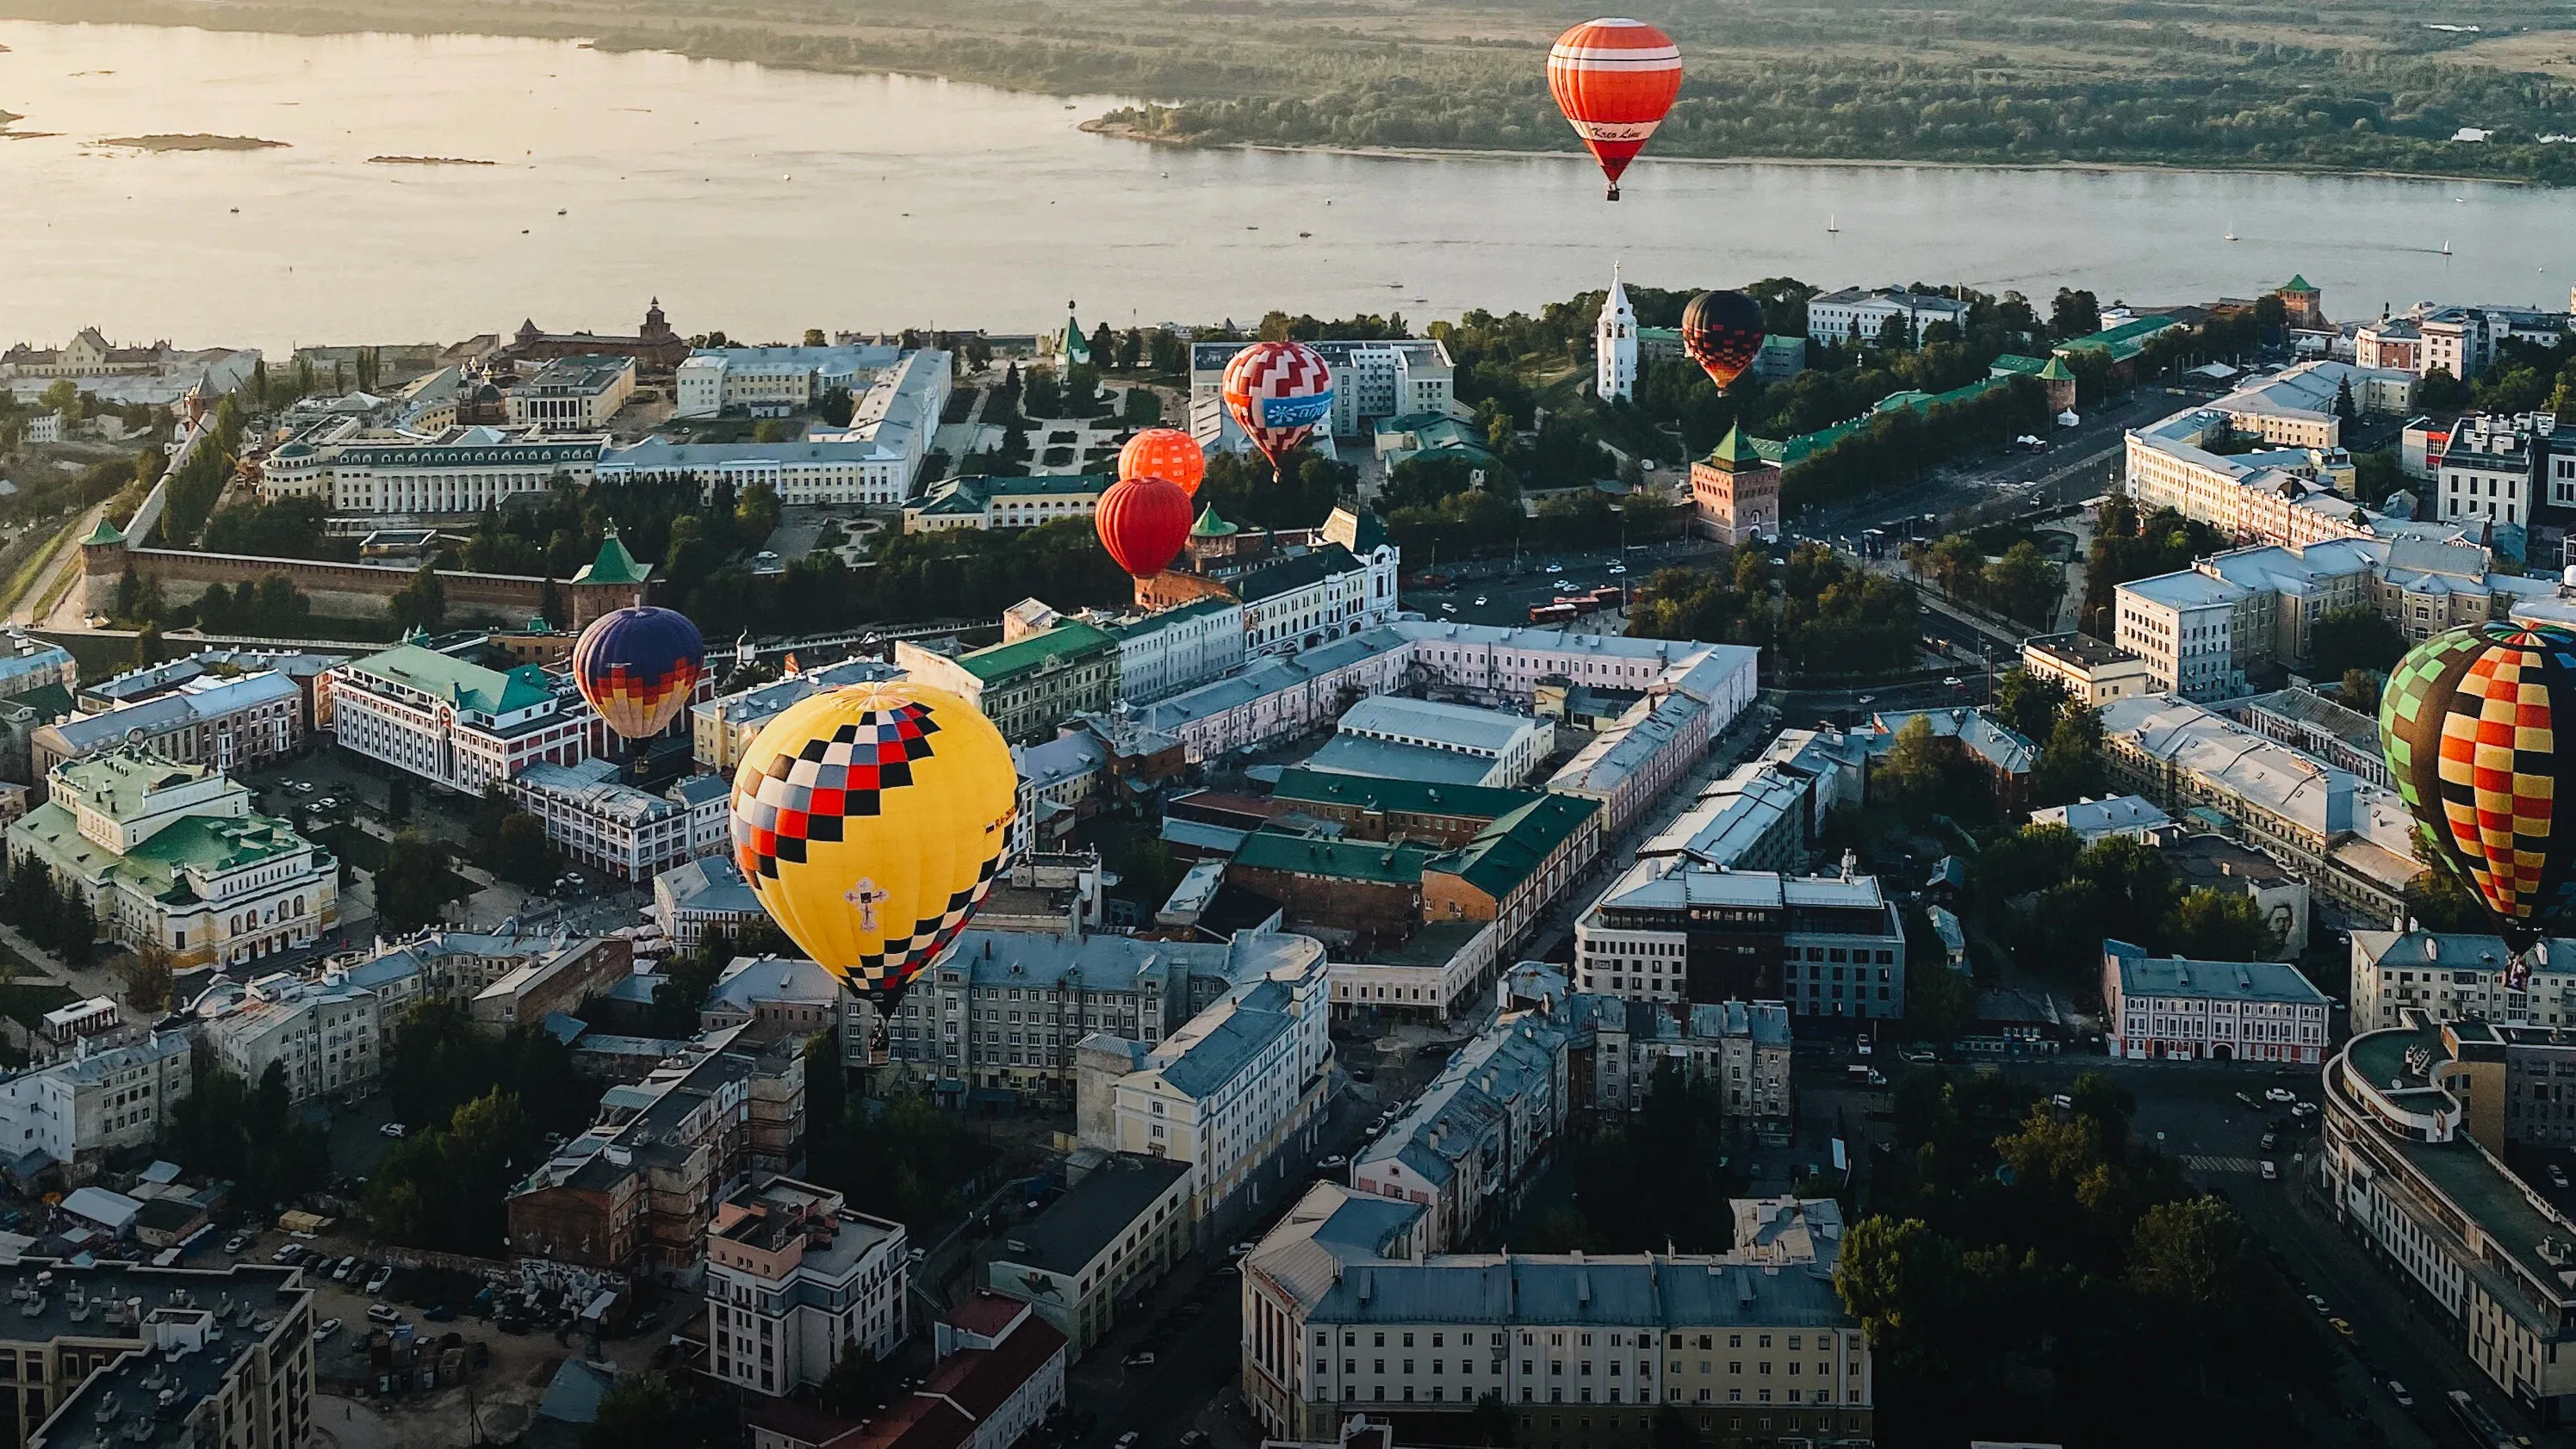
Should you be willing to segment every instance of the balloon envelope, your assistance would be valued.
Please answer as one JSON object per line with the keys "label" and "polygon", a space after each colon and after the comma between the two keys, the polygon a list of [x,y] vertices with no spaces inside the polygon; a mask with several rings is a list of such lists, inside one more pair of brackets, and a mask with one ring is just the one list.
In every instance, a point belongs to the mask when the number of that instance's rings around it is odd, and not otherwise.
{"label": "balloon envelope", "polygon": [[947,950],[986,897],[1003,862],[1016,801],[1016,776],[1008,747],[990,721],[956,694],[899,681],[864,684],[815,695],[788,708],[758,734],[738,771],[732,797],[732,838],[736,862],[762,906],[808,956],[883,1005]]}
{"label": "balloon envelope", "polygon": [[1143,477],[1164,479],[1181,488],[1185,495],[1194,496],[1204,478],[1206,463],[1203,449],[1189,433],[1173,428],[1152,428],[1138,432],[1122,449],[1118,460],[1120,479]]}
{"label": "balloon envelope", "polygon": [[1631,19],[1603,18],[1580,24],[1563,33],[1552,48],[1547,67],[1549,86],[1558,106],[1608,178],[1608,199],[1619,199],[1619,178],[1674,104],[1683,76],[1677,45],[1660,29]]}
{"label": "balloon envelope", "polygon": [[1294,340],[1254,343],[1235,355],[1224,370],[1222,393],[1231,416],[1275,467],[1331,412],[1334,392],[1330,367],[1316,350]]}
{"label": "balloon envelope", "polygon": [[579,691],[617,734],[632,741],[661,733],[689,701],[705,670],[704,644],[698,627],[684,615],[660,607],[625,607],[595,618],[575,643],[570,669]]}
{"label": "balloon envelope", "polygon": [[2558,626],[2492,622],[2435,636],[2412,650],[2391,674],[2383,691],[2380,721],[2385,760],[2426,844],[2475,894],[2516,949],[2527,946],[2576,904],[2576,832],[2555,829],[2555,798],[2560,777],[2556,715],[2576,707],[2576,634]]}
{"label": "balloon envelope", "polygon": [[1149,578],[1172,563],[1187,540],[1192,521],[1190,498],[1176,485],[1160,478],[1125,478],[1102,494],[1095,516],[1096,531],[1110,555],[1131,577]]}
{"label": "balloon envelope", "polygon": [[1687,305],[1679,332],[1686,352],[1722,390],[1728,389],[1758,356],[1764,340],[1764,318],[1758,302],[1738,291],[1701,292]]}

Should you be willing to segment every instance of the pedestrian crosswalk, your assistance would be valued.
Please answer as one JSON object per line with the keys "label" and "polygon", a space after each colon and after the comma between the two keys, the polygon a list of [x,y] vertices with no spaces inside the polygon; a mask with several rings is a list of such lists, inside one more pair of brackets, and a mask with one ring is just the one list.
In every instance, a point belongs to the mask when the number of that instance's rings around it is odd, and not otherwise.
{"label": "pedestrian crosswalk", "polygon": [[2259,1173],[2259,1164],[2254,1158],[2184,1154],[2179,1159],[2187,1170],[2195,1172],[2244,1174],[2249,1175]]}

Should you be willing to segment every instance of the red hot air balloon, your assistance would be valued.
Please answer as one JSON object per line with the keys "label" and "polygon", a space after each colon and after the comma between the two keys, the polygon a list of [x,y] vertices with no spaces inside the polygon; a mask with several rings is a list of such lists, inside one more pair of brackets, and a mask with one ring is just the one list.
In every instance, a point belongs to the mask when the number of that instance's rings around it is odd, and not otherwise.
{"label": "red hot air balloon", "polygon": [[1258,342],[1238,352],[1225,369],[1221,391],[1231,416],[1277,469],[1282,461],[1330,413],[1334,394],[1330,367],[1316,350],[1296,341]]}
{"label": "red hot air balloon", "polygon": [[1723,392],[1751,365],[1764,343],[1764,316],[1758,303],[1743,293],[1730,291],[1699,293],[1686,307],[1679,332],[1687,355],[1698,363]]}
{"label": "red hot air balloon", "polygon": [[1193,498],[1204,477],[1206,464],[1203,449],[1187,432],[1171,428],[1151,428],[1139,432],[1120,450],[1119,477],[1160,478],[1172,482]]}
{"label": "red hot air balloon", "polygon": [[1618,201],[1621,175],[1671,108],[1681,85],[1682,71],[1677,45],[1661,30],[1633,19],[1601,18],[1573,27],[1558,38],[1548,58],[1548,83],[1561,110],[1608,177],[1607,200]]}
{"label": "red hot air balloon", "polygon": [[1126,478],[1108,489],[1100,499],[1095,519],[1098,535],[1109,554],[1129,575],[1141,579],[1160,573],[1177,556],[1186,541],[1193,520],[1190,497],[1177,485],[1157,477]]}
{"label": "red hot air balloon", "polygon": [[663,608],[638,606],[617,609],[594,620],[576,641],[571,660],[571,674],[578,689],[611,728],[627,740],[643,740],[663,731],[689,702],[704,672],[704,647],[699,628],[686,616]]}

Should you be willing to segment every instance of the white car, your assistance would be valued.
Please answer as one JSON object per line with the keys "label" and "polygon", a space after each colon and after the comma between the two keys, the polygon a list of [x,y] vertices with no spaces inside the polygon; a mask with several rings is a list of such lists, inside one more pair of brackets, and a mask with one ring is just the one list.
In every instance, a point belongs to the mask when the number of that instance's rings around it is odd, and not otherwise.
{"label": "white car", "polygon": [[382,1125],[379,1129],[380,1135],[387,1138],[399,1140],[406,1138],[408,1133],[407,1125],[397,1122],[389,1122]]}
{"label": "white car", "polygon": [[1348,1161],[1347,1157],[1339,1154],[1334,1154],[1319,1160],[1317,1167],[1328,1169],[1346,1166]]}
{"label": "white car", "polygon": [[2387,1383],[2387,1388],[2393,1400],[2402,1408],[2410,1409],[2415,1405],[2411,1394],[2401,1382],[2391,1378]]}
{"label": "white car", "polygon": [[342,1326],[341,1321],[336,1318],[322,1320],[313,1333],[313,1339],[317,1344],[326,1341],[338,1332]]}
{"label": "white car", "polygon": [[1612,563],[1606,571],[1613,576],[1625,575],[1629,570],[1623,563]]}
{"label": "white car", "polygon": [[1945,686],[1955,690],[1963,687],[1963,680],[1957,675],[1946,676],[1943,682]]}
{"label": "white car", "polygon": [[2291,1103],[2297,1100],[2295,1093],[2285,1088],[2276,1087],[2265,1090],[2264,1098],[2268,1103]]}
{"label": "white car", "polygon": [[2547,1165],[2547,1172],[2553,1185],[2560,1188],[2567,1188],[2570,1184],[2569,1176],[2563,1167],[2557,1163],[2553,1162]]}
{"label": "white car", "polygon": [[1563,573],[1563,566],[1559,563],[1551,562],[1545,566],[1545,572],[1552,575]]}
{"label": "white car", "polygon": [[2279,1174],[2276,1162],[2267,1159],[2260,1162],[2260,1176],[2262,1180],[2269,1181],[2277,1180]]}
{"label": "white car", "polygon": [[1457,605],[1447,602],[1443,602],[1440,607],[1443,612],[1449,613],[1453,613],[1457,612]]}
{"label": "white car", "polygon": [[364,1286],[364,1292],[371,1297],[380,1295],[390,1283],[394,1271],[389,1265],[378,1268],[367,1280]]}
{"label": "white car", "polygon": [[1489,601],[1487,596],[1481,594],[1474,599],[1475,606],[1483,606],[1487,605]]}

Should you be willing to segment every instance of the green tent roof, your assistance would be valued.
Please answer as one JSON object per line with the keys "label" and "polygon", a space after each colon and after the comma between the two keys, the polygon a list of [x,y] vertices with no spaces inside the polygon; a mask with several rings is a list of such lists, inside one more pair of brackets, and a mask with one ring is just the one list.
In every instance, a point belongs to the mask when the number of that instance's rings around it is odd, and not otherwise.
{"label": "green tent roof", "polygon": [[2294,274],[2293,278],[2280,289],[2285,292],[2311,292],[2316,290],[2301,274]]}
{"label": "green tent roof", "polygon": [[112,544],[125,542],[125,535],[102,513],[92,531],[80,541],[84,546]]}
{"label": "green tent roof", "polygon": [[1717,444],[1705,461],[1731,472],[1743,471],[1764,465],[1764,459],[1738,425],[1731,425],[1729,431]]}
{"label": "green tent roof", "polygon": [[581,569],[571,581],[576,584],[601,584],[642,585],[650,578],[651,566],[638,563],[619,538],[615,526],[611,523],[604,531],[603,540],[595,560]]}
{"label": "green tent roof", "polygon": [[1206,505],[1190,531],[1191,537],[1208,538],[1236,535],[1239,531],[1239,527],[1223,519],[1211,505]]}
{"label": "green tent roof", "polygon": [[2061,357],[2052,354],[2043,367],[2035,375],[2043,380],[2054,381],[2073,381],[2074,376]]}

